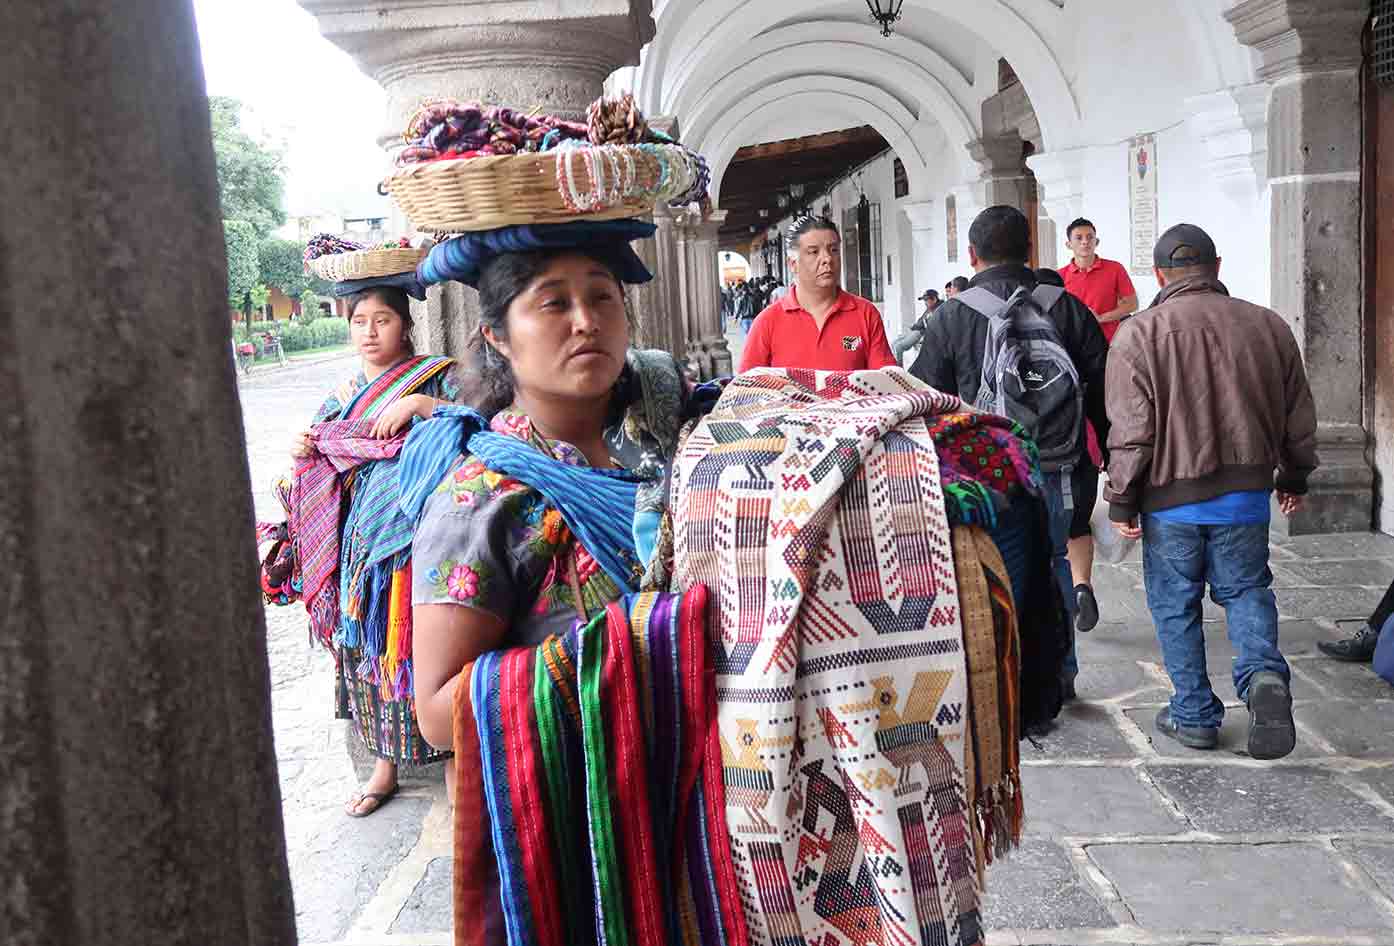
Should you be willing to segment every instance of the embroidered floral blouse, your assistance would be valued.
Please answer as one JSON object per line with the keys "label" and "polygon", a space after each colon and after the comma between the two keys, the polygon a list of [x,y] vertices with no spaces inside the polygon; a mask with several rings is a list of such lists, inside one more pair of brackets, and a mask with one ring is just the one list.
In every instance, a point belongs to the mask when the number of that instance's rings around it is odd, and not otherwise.
{"label": "embroidered floral blouse", "polygon": [[[622,593],[571,533],[559,512],[547,505],[539,493],[518,481],[492,471],[472,455],[463,455],[427,500],[413,541],[413,603],[467,605],[498,616],[511,628],[508,646],[538,645],[550,635],[567,631],[579,616],[571,576],[573,548],[577,581],[586,613],[592,617]],[[586,466],[582,452],[566,442],[543,439],[523,413],[508,409],[494,416],[490,427],[498,433],[519,438],[567,463]],[[625,457],[612,446],[612,457],[623,466]]]}

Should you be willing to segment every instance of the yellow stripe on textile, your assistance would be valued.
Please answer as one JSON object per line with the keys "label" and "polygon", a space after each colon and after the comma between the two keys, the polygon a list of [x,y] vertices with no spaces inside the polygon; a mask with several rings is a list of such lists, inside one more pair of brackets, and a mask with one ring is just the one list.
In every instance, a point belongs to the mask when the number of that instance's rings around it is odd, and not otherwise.
{"label": "yellow stripe on textile", "polygon": [[401,665],[410,655],[411,587],[411,576],[410,565],[393,572],[390,589],[387,631],[384,652],[380,660],[379,688],[383,701],[389,701],[395,698],[395,683]]}

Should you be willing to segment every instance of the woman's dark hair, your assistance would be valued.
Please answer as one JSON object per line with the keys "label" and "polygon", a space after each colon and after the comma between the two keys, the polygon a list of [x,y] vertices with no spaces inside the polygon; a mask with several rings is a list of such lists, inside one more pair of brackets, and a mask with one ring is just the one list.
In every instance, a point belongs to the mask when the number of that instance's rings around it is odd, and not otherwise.
{"label": "woman's dark hair", "polygon": [[403,333],[402,342],[409,357],[415,355],[414,343],[411,334],[414,328],[414,321],[411,314],[409,298],[406,292],[400,288],[384,286],[368,288],[352,294],[346,297],[347,309],[347,317],[351,322],[356,308],[363,302],[374,297],[396,313],[403,320]]}
{"label": "woman's dark hair", "polygon": [[[501,254],[482,266],[477,287],[481,312],[477,329],[469,344],[471,377],[465,386],[464,399],[487,418],[512,404],[515,396],[514,378],[508,358],[493,347],[482,334],[488,327],[498,339],[508,340],[507,316],[511,304],[557,257],[574,253],[590,257],[605,266],[623,291],[623,285],[613,266],[600,256],[579,248]],[[626,299],[626,312],[633,323]]]}

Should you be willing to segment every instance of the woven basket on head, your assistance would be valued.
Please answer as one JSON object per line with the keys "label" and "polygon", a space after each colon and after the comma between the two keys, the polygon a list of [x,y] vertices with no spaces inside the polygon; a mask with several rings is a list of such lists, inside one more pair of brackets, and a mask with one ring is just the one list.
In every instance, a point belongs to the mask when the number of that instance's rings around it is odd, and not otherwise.
{"label": "woven basket on head", "polygon": [[338,282],[396,275],[414,271],[428,250],[413,248],[392,248],[388,249],[374,249],[326,255],[310,261],[310,266],[318,276],[329,281]]}
{"label": "woven basket on head", "polygon": [[[384,181],[384,186],[417,230],[438,233],[491,230],[507,226],[625,218],[649,214],[656,202],[678,198],[690,189],[697,173],[693,157],[681,147],[668,145],[621,146],[587,149],[563,149],[545,152],[430,161],[402,168]],[[567,180],[573,193],[582,197],[581,208],[563,198]],[[598,187],[591,170],[598,166],[605,177]],[[558,160],[566,162],[561,177],[558,173]]]}

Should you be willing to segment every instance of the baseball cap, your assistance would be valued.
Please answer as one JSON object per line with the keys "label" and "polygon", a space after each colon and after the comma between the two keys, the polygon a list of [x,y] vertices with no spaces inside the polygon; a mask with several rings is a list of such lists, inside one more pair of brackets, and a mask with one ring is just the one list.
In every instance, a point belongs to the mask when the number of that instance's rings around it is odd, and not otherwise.
{"label": "baseball cap", "polygon": [[939,299],[939,293],[933,289],[927,289],[917,298],[922,301],[932,298]]}
{"label": "baseball cap", "polygon": [[1218,262],[1218,257],[1214,243],[1204,230],[1195,225],[1183,223],[1171,227],[1159,239],[1154,249],[1154,263],[1157,268],[1164,269]]}

